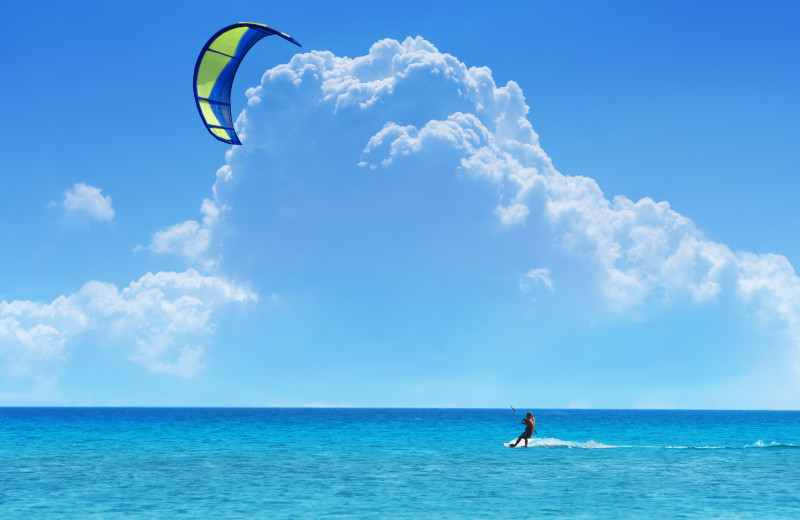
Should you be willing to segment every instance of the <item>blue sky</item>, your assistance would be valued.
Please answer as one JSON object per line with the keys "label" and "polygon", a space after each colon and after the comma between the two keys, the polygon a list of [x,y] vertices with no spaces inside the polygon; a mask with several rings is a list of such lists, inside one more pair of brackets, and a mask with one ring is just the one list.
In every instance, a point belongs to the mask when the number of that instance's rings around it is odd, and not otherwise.
{"label": "blue sky", "polygon": [[[0,37],[10,61],[2,88],[7,122],[2,129],[4,186],[0,208],[0,405],[281,406],[285,405],[657,408],[798,408],[800,402],[800,284],[793,266],[800,262],[797,165],[792,153],[797,136],[800,41],[793,26],[800,8],[789,2],[520,2],[500,10],[484,3],[407,2],[399,5],[236,2],[141,3],[122,7],[99,2],[70,7],[57,3],[17,4],[6,9],[14,23]],[[217,29],[239,20],[264,23],[298,38],[303,49],[270,37],[254,47],[237,73],[232,100],[244,146],[230,148],[207,135],[191,96],[191,76],[198,50]]]}

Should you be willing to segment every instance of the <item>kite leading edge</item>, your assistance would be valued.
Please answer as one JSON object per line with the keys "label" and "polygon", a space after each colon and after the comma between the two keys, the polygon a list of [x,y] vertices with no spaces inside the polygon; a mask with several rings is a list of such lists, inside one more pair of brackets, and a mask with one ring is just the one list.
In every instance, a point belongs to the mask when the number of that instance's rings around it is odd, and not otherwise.
{"label": "kite leading edge", "polygon": [[301,46],[295,39],[288,35],[262,24],[244,22],[231,25],[222,29],[212,36],[201,50],[194,69],[194,95],[199,113],[208,131],[219,140],[229,144],[240,145],[241,143],[235,132],[231,112],[230,97],[234,76],[243,58],[253,45],[265,36],[276,35],[296,45]]}

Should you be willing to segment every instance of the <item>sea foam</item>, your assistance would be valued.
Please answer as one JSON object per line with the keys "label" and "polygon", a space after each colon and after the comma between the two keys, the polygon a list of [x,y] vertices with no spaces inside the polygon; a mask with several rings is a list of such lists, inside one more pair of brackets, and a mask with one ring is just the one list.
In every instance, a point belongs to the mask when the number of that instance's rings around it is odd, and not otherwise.
{"label": "sea foam", "polygon": [[745,446],[745,448],[786,448],[784,449],[800,448],[800,446],[788,443],[781,443],[773,441],[773,442],[766,443],[761,440],[759,440],[754,443]]}

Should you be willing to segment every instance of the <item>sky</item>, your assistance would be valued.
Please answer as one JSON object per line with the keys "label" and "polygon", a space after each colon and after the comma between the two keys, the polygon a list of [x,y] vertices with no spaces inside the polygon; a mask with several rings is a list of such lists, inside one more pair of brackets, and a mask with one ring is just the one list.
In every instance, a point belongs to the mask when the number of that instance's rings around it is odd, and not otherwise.
{"label": "sky", "polygon": [[[461,2],[456,10],[451,3],[412,1],[399,4],[254,2],[17,3],[8,7],[0,44],[6,53],[2,147],[4,189],[0,196],[0,406],[348,406],[588,408],[790,409],[800,408],[800,281],[794,267],[800,260],[797,164],[793,152],[800,134],[800,38],[794,27],[800,7],[794,2],[634,1]],[[190,80],[202,44],[220,28],[240,20],[263,23],[296,37],[303,47],[266,37],[249,52],[234,80],[232,102],[242,146],[225,145],[209,136],[197,113]]]}

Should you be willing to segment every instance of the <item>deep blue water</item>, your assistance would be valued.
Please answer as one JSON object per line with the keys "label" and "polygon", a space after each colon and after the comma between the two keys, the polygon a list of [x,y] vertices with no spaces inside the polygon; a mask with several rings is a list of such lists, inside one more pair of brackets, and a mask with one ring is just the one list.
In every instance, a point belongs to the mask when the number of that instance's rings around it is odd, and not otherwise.
{"label": "deep blue water", "polygon": [[386,409],[0,408],[0,519],[229,518],[441,519],[530,517],[539,518],[800,518],[800,412],[571,410],[533,410],[539,434],[527,449],[502,447],[525,429],[511,410]]}

